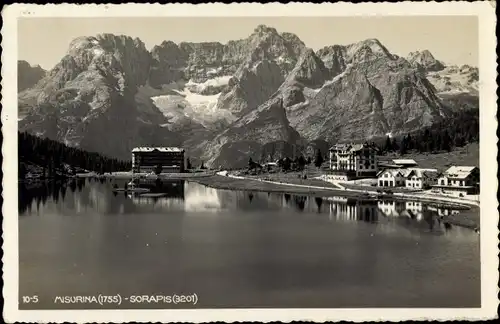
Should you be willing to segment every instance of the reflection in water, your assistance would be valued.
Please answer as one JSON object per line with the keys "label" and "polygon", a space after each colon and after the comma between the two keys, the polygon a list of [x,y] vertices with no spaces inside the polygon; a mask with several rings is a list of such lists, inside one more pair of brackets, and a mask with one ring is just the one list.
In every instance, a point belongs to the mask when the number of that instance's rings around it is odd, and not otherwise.
{"label": "reflection in water", "polygon": [[185,210],[189,212],[198,212],[202,211],[215,212],[219,211],[221,208],[221,200],[216,189],[211,188],[199,185],[195,183],[186,183],[184,187],[185,193]]}
{"label": "reflection in water", "polygon": [[418,201],[406,201],[358,199],[340,197],[314,198],[314,202],[307,196],[299,195],[262,193],[256,192],[239,192],[215,189],[198,184],[182,181],[163,181],[157,180],[139,183],[141,187],[150,188],[150,193],[140,195],[114,192],[111,189],[113,184],[105,180],[75,179],[68,182],[42,182],[30,184],[23,183],[18,185],[19,195],[19,215],[30,214],[48,203],[55,205],[57,210],[66,211],[75,210],[77,214],[91,211],[106,214],[136,213],[163,210],[177,210],[187,212],[208,212],[215,213],[222,210],[238,210],[243,211],[293,209],[299,212],[327,213],[330,220],[343,221],[360,221],[379,224],[391,222],[400,226],[417,228],[436,233],[442,233],[450,230],[453,226],[441,220],[442,216],[458,213],[458,211],[446,208],[430,206]]}
{"label": "reflection in water", "polygon": [[322,212],[321,211],[321,207],[323,202],[323,199],[320,197],[315,197],[315,201],[318,209],[318,213]]}
{"label": "reflection in water", "polygon": [[477,307],[480,294],[479,237],[473,231],[452,229],[441,222],[439,209],[420,203],[348,199],[340,197],[327,198],[287,195],[277,193],[218,190],[187,181],[140,184],[151,187],[149,195],[132,195],[113,192],[114,183],[121,186],[126,182],[87,180],[19,185],[19,256],[20,295],[36,292],[53,307],[49,296],[60,295],[90,294],[103,290],[148,294],[178,291],[195,291],[204,296],[201,307],[247,306],[258,307]]}

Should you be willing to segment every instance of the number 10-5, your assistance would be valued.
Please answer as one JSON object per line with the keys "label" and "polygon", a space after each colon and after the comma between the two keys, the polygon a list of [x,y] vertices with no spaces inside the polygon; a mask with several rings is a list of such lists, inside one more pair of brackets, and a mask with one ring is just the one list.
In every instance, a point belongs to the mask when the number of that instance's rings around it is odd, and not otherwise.
{"label": "number 10-5", "polygon": [[22,296],[22,301],[24,304],[31,303],[38,303],[38,296],[34,295],[35,296]]}

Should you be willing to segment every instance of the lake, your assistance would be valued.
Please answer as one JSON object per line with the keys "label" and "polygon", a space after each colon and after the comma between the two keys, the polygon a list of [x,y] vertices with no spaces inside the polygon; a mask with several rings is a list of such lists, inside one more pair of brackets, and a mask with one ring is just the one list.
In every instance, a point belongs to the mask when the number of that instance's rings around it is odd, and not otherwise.
{"label": "lake", "polygon": [[[274,193],[217,190],[193,182],[175,181],[163,183],[159,191],[166,197],[146,198],[111,192],[114,181],[106,180],[79,179],[73,182],[38,185],[19,184],[19,296],[37,295],[38,302],[20,303],[20,309],[113,308],[118,306],[92,303],[90,296],[120,294],[122,308],[224,308],[229,307],[332,308],[383,307],[480,307],[480,236],[472,230],[443,223],[439,216],[455,212],[416,202],[376,201],[287,195]],[[132,302],[131,296],[153,295],[170,296],[197,296],[196,304],[158,302],[137,298]],[[55,302],[58,296],[87,296],[86,303],[67,303]]]}

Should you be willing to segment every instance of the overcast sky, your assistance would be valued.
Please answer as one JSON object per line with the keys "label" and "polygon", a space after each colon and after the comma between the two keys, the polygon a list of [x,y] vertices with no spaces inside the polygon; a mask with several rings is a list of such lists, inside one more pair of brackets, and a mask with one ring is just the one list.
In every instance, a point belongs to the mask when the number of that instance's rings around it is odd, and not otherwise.
{"label": "overcast sky", "polygon": [[18,19],[18,59],[27,61],[33,65],[38,64],[47,69],[51,69],[65,54],[72,39],[81,36],[94,36],[100,33],[121,34],[140,38],[149,49],[165,40],[170,40],[178,43],[182,41],[197,42],[217,41],[222,43],[248,37],[257,25],[264,24],[275,28],[280,32],[290,32],[296,34],[307,46],[316,50],[324,46],[336,44],[344,45],[370,38],[377,38],[393,53],[405,57],[410,51],[429,49],[436,58],[448,64],[466,64],[478,66],[478,22],[476,16],[406,16],[399,17],[282,17],[188,18],[22,18]]}

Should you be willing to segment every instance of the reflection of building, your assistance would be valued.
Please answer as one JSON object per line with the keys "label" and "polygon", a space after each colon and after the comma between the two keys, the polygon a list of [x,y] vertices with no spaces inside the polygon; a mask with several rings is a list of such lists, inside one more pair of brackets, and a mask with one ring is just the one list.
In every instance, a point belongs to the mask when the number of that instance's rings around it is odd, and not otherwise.
{"label": "reflection of building", "polygon": [[379,209],[385,216],[392,217],[397,217],[402,215],[405,209],[405,205],[402,203],[397,201],[391,200],[379,200],[377,204]]}
{"label": "reflection of building", "polygon": [[157,179],[153,180],[145,179],[140,179],[136,181],[141,188],[145,188],[150,189],[150,193],[154,194],[159,193],[165,194],[166,197],[179,198],[184,199],[184,180],[165,180]]}
{"label": "reflection of building", "polygon": [[375,221],[378,217],[376,205],[375,201],[362,201],[354,199],[347,199],[347,201],[338,200],[336,201],[331,200],[332,202],[330,205],[330,216],[334,215],[336,219],[345,220],[354,220]]}
{"label": "reflection of building", "polygon": [[384,200],[380,200],[377,205],[379,210],[387,217],[400,217],[402,216],[420,220],[423,218],[423,203],[416,201],[408,201],[404,202],[402,201]]}
{"label": "reflection of building", "polygon": [[407,215],[411,218],[416,218],[414,219],[421,220],[423,217],[423,207],[422,202],[414,201],[407,201],[405,205],[406,211],[405,211]]}
{"label": "reflection of building", "polygon": [[378,162],[377,160],[378,150],[374,145],[364,144],[338,144],[330,148],[330,169],[333,171],[343,173],[357,177],[366,177],[375,176],[377,173],[377,166]]}
{"label": "reflection of building", "polygon": [[433,186],[433,190],[455,195],[458,196],[464,196],[468,194],[477,194],[479,187],[479,170],[477,167],[469,166],[452,166],[442,174],[439,178],[437,184]]}
{"label": "reflection of building", "polygon": [[459,210],[455,210],[446,208],[437,208],[438,217],[439,216],[445,216],[456,215],[460,213]]}
{"label": "reflection of building", "polygon": [[137,147],[132,150],[132,167],[134,172],[139,173],[147,173],[154,172],[159,166],[163,173],[172,172],[177,173],[184,172],[185,168],[185,152],[183,149],[172,147]]}

